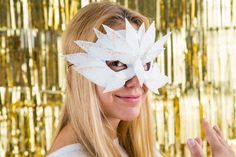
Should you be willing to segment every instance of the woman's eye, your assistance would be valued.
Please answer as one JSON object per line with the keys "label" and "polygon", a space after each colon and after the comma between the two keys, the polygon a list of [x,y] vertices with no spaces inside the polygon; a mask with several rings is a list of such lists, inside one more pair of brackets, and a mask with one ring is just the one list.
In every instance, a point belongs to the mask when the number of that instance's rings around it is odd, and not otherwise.
{"label": "woman's eye", "polygon": [[149,63],[144,64],[144,70],[147,71],[150,69],[151,63],[152,62],[147,62]]}
{"label": "woman's eye", "polygon": [[106,61],[106,63],[110,69],[111,69],[116,72],[123,70],[127,68],[127,65],[119,61]]}

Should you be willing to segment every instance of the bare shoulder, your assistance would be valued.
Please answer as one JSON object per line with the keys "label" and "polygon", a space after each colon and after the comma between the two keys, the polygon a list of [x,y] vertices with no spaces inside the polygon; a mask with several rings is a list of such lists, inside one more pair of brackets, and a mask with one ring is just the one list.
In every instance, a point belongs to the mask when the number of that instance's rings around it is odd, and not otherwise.
{"label": "bare shoulder", "polygon": [[65,146],[76,143],[75,134],[72,128],[68,125],[66,125],[60,132],[56,138],[55,141],[52,146],[48,153],[49,154],[56,151],[57,150]]}

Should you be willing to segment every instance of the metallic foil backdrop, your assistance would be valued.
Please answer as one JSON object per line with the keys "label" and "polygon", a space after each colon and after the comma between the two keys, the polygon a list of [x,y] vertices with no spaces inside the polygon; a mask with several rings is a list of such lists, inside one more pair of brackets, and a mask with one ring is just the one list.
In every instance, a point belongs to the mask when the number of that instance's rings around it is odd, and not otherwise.
{"label": "metallic foil backdrop", "polygon": [[[157,35],[161,36],[170,30],[173,34],[167,44],[166,50],[157,60],[161,67],[161,71],[170,77],[171,83],[163,88],[160,95],[155,95],[152,103],[156,129],[157,145],[161,151],[170,157],[186,157],[190,156],[186,146],[187,138],[199,136],[205,138],[201,127],[201,121],[204,116],[213,124],[217,124],[222,130],[224,136],[232,147],[236,149],[236,73],[234,69],[236,65],[236,0],[115,0],[113,1],[140,12],[156,22]],[[26,156],[43,157],[50,146],[53,131],[58,123],[58,118],[60,114],[60,108],[63,103],[65,71],[64,61],[61,57],[61,35],[68,22],[82,6],[94,1],[84,0],[0,0],[0,128],[0,157],[21,157]],[[204,150],[210,157],[212,152],[204,139]]]}

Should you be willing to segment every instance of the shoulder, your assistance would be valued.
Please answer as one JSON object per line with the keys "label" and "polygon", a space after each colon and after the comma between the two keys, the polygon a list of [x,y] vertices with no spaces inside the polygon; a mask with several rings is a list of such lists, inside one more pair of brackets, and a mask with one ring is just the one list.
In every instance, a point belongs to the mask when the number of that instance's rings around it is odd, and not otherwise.
{"label": "shoulder", "polygon": [[78,143],[76,144],[71,144],[63,147],[59,149],[58,149],[52,153],[47,156],[48,157],[69,157],[67,156],[72,157],[88,157],[87,153],[83,150],[81,145]]}
{"label": "shoulder", "polygon": [[73,149],[75,145],[72,145],[76,143],[77,143],[75,139],[75,135],[73,129],[68,125],[66,125],[59,133],[56,138],[51,147],[48,153],[48,154],[52,154],[52,153],[57,151],[58,150],[62,149],[63,151],[65,148],[69,148],[66,146],[73,146]]}

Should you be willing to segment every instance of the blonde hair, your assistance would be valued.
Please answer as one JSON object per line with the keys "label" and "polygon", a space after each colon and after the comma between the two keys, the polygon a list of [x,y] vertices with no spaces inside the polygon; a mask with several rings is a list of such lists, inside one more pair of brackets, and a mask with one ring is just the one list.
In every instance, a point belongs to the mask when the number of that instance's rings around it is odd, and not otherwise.
{"label": "blonde hair", "polygon": [[[114,145],[112,140],[109,134],[110,128],[105,116],[102,112],[100,107],[99,102],[95,89],[95,84],[86,79],[71,68],[68,69],[67,76],[66,99],[62,111],[62,115],[55,137],[56,137],[65,125],[69,123],[71,124],[76,134],[79,143],[84,146],[85,150],[88,152],[89,156],[96,157],[120,157],[120,153]],[[102,23],[111,27],[121,24],[124,24],[124,19],[127,18],[130,22],[139,26],[144,22],[146,29],[149,25],[148,19],[142,15],[138,13],[115,4],[108,2],[102,2],[98,3],[92,3],[81,9],[75,17],[71,21],[63,35],[63,51],[67,54],[83,51],[73,42],[76,40],[96,41],[96,37],[93,29],[94,27],[103,32]],[[146,101],[142,106],[139,116],[134,120],[129,122],[125,121],[121,121],[118,126],[117,131],[119,142],[124,148],[130,157],[153,157],[155,144],[154,129],[152,125],[152,115],[149,103],[148,104],[148,97]]]}

